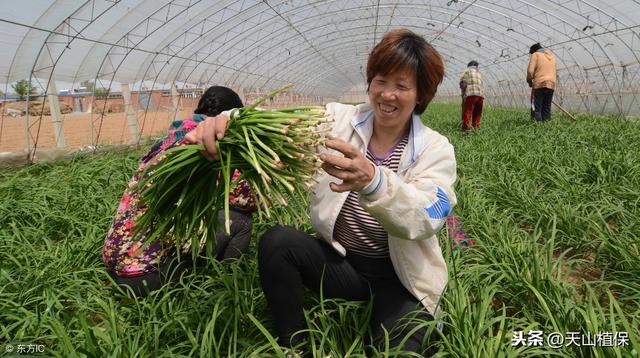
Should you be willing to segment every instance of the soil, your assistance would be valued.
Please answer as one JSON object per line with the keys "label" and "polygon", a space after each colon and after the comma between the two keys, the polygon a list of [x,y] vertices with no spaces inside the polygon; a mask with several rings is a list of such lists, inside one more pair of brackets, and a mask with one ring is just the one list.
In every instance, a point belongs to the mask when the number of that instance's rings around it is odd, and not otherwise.
{"label": "soil", "polygon": [[[123,144],[130,143],[130,136],[125,113],[109,113],[105,115],[85,113],[70,113],[63,116],[63,129],[66,148],[78,148],[95,145],[91,138],[91,122],[93,121],[96,131],[100,128],[98,144]],[[14,117],[3,115],[0,119],[0,152],[18,152],[26,149],[25,116]],[[173,112],[141,112],[136,113],[139,129],[143,137],[161,135],[165,133],[172,120],[176,118],[184,118],[188,115],[187,110],[175,116]],[[53,126],[50,116],[29,116],[29,124],[31,136],[30,141],[32,147],[39,129],[37,148],[56,148]]]}
{"label": "soil", "polygon": [[[42,99],[38,99],[29,102],[29,114],[38,116],[42,114],[43,115],[50,116],[51,112],[48,99],[43,103]],[[7,103],[6,108],[16,111],[24,112],[26,104],[25,101],[20,101],[16,102]],[[72,108],[68,105],[59,101],[59,105],[61,114],[67,114],[72,112]]]}

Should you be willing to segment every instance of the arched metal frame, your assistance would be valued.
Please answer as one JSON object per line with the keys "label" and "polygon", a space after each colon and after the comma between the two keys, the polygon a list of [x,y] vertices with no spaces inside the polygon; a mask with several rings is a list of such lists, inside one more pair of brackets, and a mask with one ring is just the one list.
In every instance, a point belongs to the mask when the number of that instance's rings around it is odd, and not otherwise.
{"label": "arched metal frame", "polygon": [[[640,114],[638,82],[640,67],[640,3],[628,1],[623,8],[614,6],[614,0],[598,6],[586,0],[571,2],[516,0],[391,1],[375,0],[262,0],[228,1],[186,0],[86,0],[74,7],[65,2],[50,0],[49,6],[27,24],[1,18],[0,26],[27,28],[5,74],[0,73],[6,84],[25,77],[35,80],[46,94],[51,81],[60,80],[74,84],[88,80],[111,89],[118,82],[165,88],[174,84],[222,84],[238,88],[269,90],[288,82],[296,83],[295,91],[310,95],[338,98],[343,94],[364,91],[366,59],[369,51],[387,30],[405,26],[425,36],[442,54],[447,65],[447,76],[439,91],[440,98],[457,98],[459,74],[470,59],[478,60],[486,80],[488,103],[519,107],[526,102],[528,89],[523,82],[528,56],[527,49],[533,42],[540,42],[557,54],[559,66],[558,98],[575,110],[615,113],[619,115]],[[26,119],[27,147],[31,153],[37,145],[42,116]],[[104,114],[91,119],[91,142],[97,145]],[[136,115],[144,128],[147,110]],[[31,61],[30,71],[25,74],[24,57]],[[84,53],[73,52],[77,45]]]}

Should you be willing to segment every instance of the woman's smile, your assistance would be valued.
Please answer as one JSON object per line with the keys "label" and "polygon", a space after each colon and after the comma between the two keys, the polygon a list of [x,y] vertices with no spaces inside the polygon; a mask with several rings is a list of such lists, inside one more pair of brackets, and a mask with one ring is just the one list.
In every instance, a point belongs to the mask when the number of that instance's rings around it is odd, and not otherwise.
{"label": "woman's smile", "polygon": [[381,112],[387,114],[393,114],[397,109],[397,107],[391,105],[380,103],[379,106]]}

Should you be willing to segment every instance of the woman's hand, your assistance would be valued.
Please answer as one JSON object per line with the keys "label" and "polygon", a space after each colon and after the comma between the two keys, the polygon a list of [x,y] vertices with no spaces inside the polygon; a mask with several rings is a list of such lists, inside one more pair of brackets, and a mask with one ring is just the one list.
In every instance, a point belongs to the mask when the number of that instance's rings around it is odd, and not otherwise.
{"label": "woman's hand", "polygon": [[375,169],[374,164],[367,160],[363,154],[350,144],[340,139],[330,139],[325,142],[326,147],[336,150],[342,153],[344,157],[334,155],[324,154],[320,155],[320,158],[323,162],[322,167],[328,174],[344,181],[340,184],[330,183],[331,190],[335,192],[356,191],[362,190],[366,185],[370,183],[375,174]]}
{"label": "woman's hand", "polygon": [[193,130],[185,135],[185,143],[190,144],[202,144],[206,149],[202,151],[202,155],[210,161],[219,160],[219,156],[217,152],[216,143],[217,140],[221,140],[224,136],[229,118],[223,114],[213,117],[208,117],[197,125],[198,126]]}

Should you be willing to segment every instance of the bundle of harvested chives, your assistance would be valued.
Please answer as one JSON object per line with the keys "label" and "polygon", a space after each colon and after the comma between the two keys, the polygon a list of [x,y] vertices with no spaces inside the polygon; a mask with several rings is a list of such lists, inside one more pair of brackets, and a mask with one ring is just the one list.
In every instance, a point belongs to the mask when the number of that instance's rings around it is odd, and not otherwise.
{"label": "bundle of harvested chives", "polygon": [[[218,211],[224,208],[226,233],[230,232],[229,209],[229,191],[241,180],[247,180],[256,201],[260,222],[265,216],[271,218],[276,212],[278,219],[288,217],[288,221],[302,223],[306,221],[306,212],[290,208],[287,198],[307,204],[307,193],[314,173],[320,167],[315,148],[324,142],[326,136],[317,126],[329,120],[321,106],[303,106],[272,110],[257,109],[258,104],[292,87],[288,85],[269,94],[250,106],[232,111],[224,138],[216,143],[220,161],[209,161],[199,153],[205,148],[201,145],[183,145],[172,148],[163,153],[158,164],[149,166],[138,186],[141,196],[141,203],[147,210],[135,221],[138,234],[143,235],[146,242],[169,238],[178,245],[185,241],[190,242],[195,251],[203,239],[212,238],[218,225]],[[241,173],[239,178],[232,180],[232,175],[236,169]]]}

